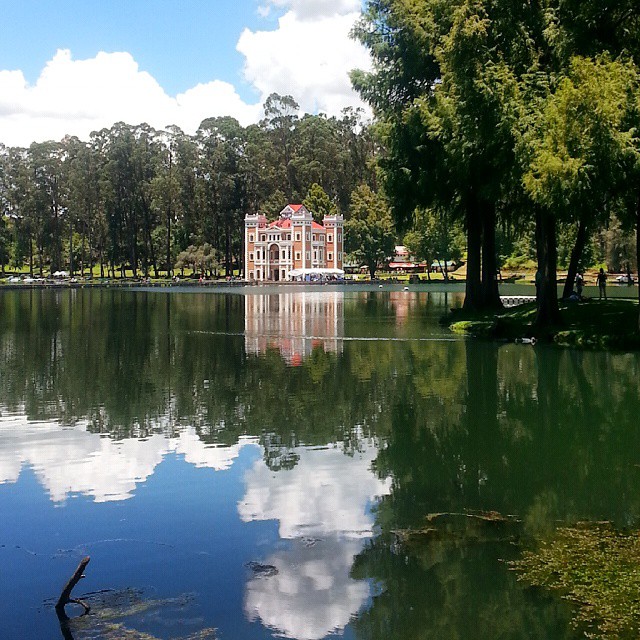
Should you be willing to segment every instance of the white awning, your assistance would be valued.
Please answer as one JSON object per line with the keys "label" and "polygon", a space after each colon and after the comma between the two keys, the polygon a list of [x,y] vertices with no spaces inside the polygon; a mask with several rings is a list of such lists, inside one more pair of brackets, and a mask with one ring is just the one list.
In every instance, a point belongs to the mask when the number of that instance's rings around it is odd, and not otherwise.
{"label": "white awning", "polygon": [[314,275],[319,276],[333,276],[337,277],[344,276],[344,270],[335,268],[301,268],[297,269],[293,269],[286,274],[289,279],[299,278],[303,278],[308,275],[310,276]]}

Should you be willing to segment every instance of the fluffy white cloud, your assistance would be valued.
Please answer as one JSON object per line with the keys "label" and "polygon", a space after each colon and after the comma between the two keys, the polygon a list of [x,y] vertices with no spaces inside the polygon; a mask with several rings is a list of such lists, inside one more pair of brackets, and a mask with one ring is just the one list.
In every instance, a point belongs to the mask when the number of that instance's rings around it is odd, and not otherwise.
{"label": "fluffy white cloud", "polygon": [[8,145],[28,145],[32,140],[60,139],[66,134],[87,138],[91,131],[110,126],[118,120],[133,124],[145,122],[159,128],[174,123],[193,133],[204,117],[233,114],[245,125],[255,120],[261,112],[258,105],[245,105],[231,84],[218,81],[201,84],[175,97],[170,97],[149,73],[142,71],[129,53],[99,53],[92,59],[74,60],[69,50],[59,50],[46,66],[35,84],[30,87],[21,71],[0,71],[0,140]]}
{"label": "fluffy white cloud", "polygon": [[390,492],[390,480],[380,480],[371,468],[378,451],[374,443],[365,443],[356,455],[347,457],[337,444],[332,448],[312,449],[301,447],[294,449],[299,458],[295,468],[273,474],[260,459],[245,473],[246,493],[238,508],[242,521],[278,520],[280,537],[291,541],[291,546],[267,556],[264,562],[277,568],[278,574],[271,576],[256,576],[248,582],[245,600],[245,612],[250,620],[258,619],[284,637],[302,640],[317,640],[344,628],[365,603],[370,594],[369,582],[351,579],[350,572],[354,558],[362,549],[373,528],[374,521],[369,509],[370,504]]}
{"label": "fluffy white cloud", "polygon": [[132,124],[145,122],[158,129],[173,123],[192,134],[204,118],[222,115],[233,115],[244,125],[258,121],[262,114],[261,105],[270,93],[290,94],[298,101],[303,111],[313,113],[320,111],[336,116],[346,106],[364,106],[351,87],[347,72],[353,68],[370,68],[368,52],[348,35],[359,14],[360,0],[267,0],[259,10],[263,15],[273,8],[285,11],[275,29],[263,31],[243,30],[236,48],[245,57],[244,78],[259,94],[254,104],[245,102],[232,84],[215,79],[199,84],[176,96],[169,96],[151,74],[140,69],[135,59],[127,52],[100,52],[93,58],[75,60],[69,50],[60,49],[47,64],[34,84],[29,84],[20,70],[0,70],[0,143],[25,146],[33,141],[58,140],[68,134],[87,139],[91,131],[110,126],[119,120]]}
{"label": "fluffy white cloud", "polygon": [[377,446],[365,445],[359,453],[352,457],[347,456],[336,446],[333,450],[297,448],[295,452],[299,457],[298,464],[291,470],[274,474],[259,460],[244,476],[247,488],[244,498],[237,506],[242,521],[278,520],[280,538],[293,539],[305,536],[325,536],[336,535],[356,539],[366,538],[372,534],[373,517],[367,510],[369,503],[390,492],[390,481],[377,478],[371,467],[377,453]]}
{"label": "fluffy white cloud", "polygon": [[236,49],[245,56],[244,74],[247,81],[259,91],[263,99],[273,92],[292,95],[299,103],[303,111],[313,113],[319,111],[335,116],[346,106],[364,106],[351,87],[348,73],[353,68],[369,69],[371,61],[365,48],[350,38],[349,34],[358,16],[358,12],[327,14],[322,13],[312,20],[302,16],[294,9],[281,16],[276,30],[253,32],[247,29],[241,35]]}

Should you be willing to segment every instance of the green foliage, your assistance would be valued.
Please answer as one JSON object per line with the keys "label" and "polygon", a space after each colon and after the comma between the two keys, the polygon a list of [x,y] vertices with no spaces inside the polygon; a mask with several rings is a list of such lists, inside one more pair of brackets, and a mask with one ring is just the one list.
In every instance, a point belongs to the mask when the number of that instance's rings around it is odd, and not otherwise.
{"label": "green foliage", "polygon": [[371,277],[375,277],[375,273],[379,265],[393,255],[395,240],[393,223],[389,209],[383,195],[375,192],[365,185],[361,185],[352,194],[349,219],[345,223],[345,250],[354,255],[356,259],[368,267]]}
{"label": "green foliage", "polygon": [[637,638],[640,633],[640,605],[637,598],[640,588],[640,537],[637,532],[622,533],[605,524],[560,528],[548,541],[542,542],[536,551],[525,551],[521,560],[512,562],[511,566],[519,573],[519,579],[533,585],[545,588],[558,593],[576,606],[574,625],[585,632],[585,636],[619,640]]}
{"label": "green foliage", "polygon": [[465,245],[465,240],[460,223],[451,219],[446,212],[438,212],[431,210],[416,210],[414,229],[407,233],[404,238],[404,243],[409,252],[421,260],[425,260],[430,264],[434,261],[439,261],[444,264],[448,261],[459,261],[462,257]]}
{"label": "green foliage", "polygon": [[306,208],[313,213],[315,220],[319,222],[326,216],[336,215],[337,209],[335,205],[324,190],[321,185],[314,183],[311,186],[303,202]]}
{"label": "green foliage", "polygon": [[639,78],[636,68],[631,62],[613,61],[605,54],[593,59],[573,57],[564,77],[559,78],[556,86],[543,102],[534,117],[536,122],[523,136],[529,159],[523,178],[523,185],[534,201],[557,212],[559,216],[567,218],[586,209],[591,218],[602,218],[605,203],[618,184],[624,183],[637,161],[633,123],[629,116],[635,108]]}
{"label": "green foliage", "polygon": [[190,245],[186,250],[181,252],[177,257],[175,265],[175,269],[190,269],[195,273],[203,274],[208,273],[212,274],[220,268],[219,253],[210,245],[206,243],[201,246]]}

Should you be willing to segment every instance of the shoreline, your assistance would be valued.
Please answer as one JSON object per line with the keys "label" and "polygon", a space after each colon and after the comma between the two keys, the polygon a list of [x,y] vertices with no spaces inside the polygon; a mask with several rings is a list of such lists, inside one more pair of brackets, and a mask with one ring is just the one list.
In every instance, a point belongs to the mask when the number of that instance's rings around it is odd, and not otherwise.
{"label": "shoreline", "polygon": [[560,301],[561,325],[539,331],[533,324],[536,313],[535,302],[497,312],[484,314],[473,314],[458,310],[453,311],[442,319],[442,323],[455,333],[475,338],[508,343],[523,341],[533,344],[537,343],[588,350],[603,350],[627,352],[635,352],[640,350],[640,332],[638,328],[639,303],[637,299],[615,298],[610,297],[606,300],[590,299],[577,303]]}

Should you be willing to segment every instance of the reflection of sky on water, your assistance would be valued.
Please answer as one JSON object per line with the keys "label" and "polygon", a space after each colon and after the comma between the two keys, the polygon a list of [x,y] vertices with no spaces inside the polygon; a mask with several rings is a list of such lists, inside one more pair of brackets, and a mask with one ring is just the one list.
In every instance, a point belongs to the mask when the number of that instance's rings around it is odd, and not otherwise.
{"label": "reflection of sky on water", "polygon": [[300,457],[297,465],[293,469],[273,474],[263,463],[255,464],[246,476],[247,489],[244,500],[238,507],[242,521],[261,520],[278,520],[280,537],[290,539],[306,536],[322,536],[338,534],[353,538],[369,537],[373,524],[373,518],[366,508],[370,501],[389,492],[391,484],[379,480],[370,469],[377,452],[374,446],[367,446],[352,456],[346,456],[340,448],[306,449],[301,448],[294,450]]}
{"label": "reflection of sky on water", "polygon": [[301,540],[294,542],[291,549],[275,552],[263,561],[278,568],[278,574],[270,577],[255,577],[248,582],[245,604],[246,615],[251,620],[260,619],[265,626],[276,630],[285,637],[303,640],[318,640],[333,632],[340,632],[367,601],[370,595],[370,586],[368,582],[351,579],[349,575],[354,558],[362,549],[364,542],[358,539],[347,539],[331,536],[318,541],[310,547]]}
{"label": "reflection of sky on water", "polygon": [[192,428],[185,428],[172,439],[157,433],[144,438],[116,440],[86,431],[84,427],[64,428],[53,422],[38,423],[12,418],[0,420],[0,483],[16,483],[24,465],[32,468],[53,502],[62,502],[74,493],[93,497],[96,502],[124,500],[133,496],[137,485],[151,476],[166,454],[173,452],[184,455],[186,461],[194,466],[222,470],[229,468],[237,457],[241,448],[248,445],[257,446],[254,438],[240,438],[236,445],[228,447],[208,446],[203,443]]}
{"label": "reflection of sky on water", "polygon": [[[364,442],[356,453],[344,454],[341,443],[313,449],[294,448],[298,463],[291,469],[274,472],[267,467],[256,438],[244,437],[230,447],[207,446],[192,428],[184,428],[172,437],[157,432],[145,438],[116,440],[87,431],[85,424],[66,428],[52,422],[32,423],[21,417],[0,417],[0,485],[17,484],[23,469],[29,468],[52,502],[90,516],[91,504],[116,505],[118,501],[137,503],[136,496],[153,478],[167,475],[160,470],[175,465],[176,453],[190,466],[228,472],[240,458],[243,447],[255,450],[251,464],[236,482],[236,525],[250,529],[263,522],[277,521],[279,536],[270,544],[234,551],[241,538],[224,542],[231,552],[229,559],[244,576],[246,556],[276,567],[279,573],[269,577],[250,574],[240,609],[228,614],[246,618],[249,623],[261,622],[265,629],[286,637],[313,640],[344,631],[353,616],[365,606],[370,596],[370,583],[349,578],[353,560],[371,534],[374,522],[368,506],[390,490],[389,482],[378,479],[370,467],[376,455],[375,442]],[[187,499],[178,489],[174,497],[167,497],[166,509],[173,509],[172,500]],[[174,536],[165,520],[162,539]],[[116,538],[114,552],[124,553]],[[82,502],[78,496],[87,496],[92,502]],[[130,532],[129,537],[152,535]],[[176,523],[176,533],[184,525]]]}
{"label": "reflection of sky on water", "polygon": [[389,483],[378,479],[370,469],[376,450],[374,446],[365,446],[351,458],[347,456],[337,447],[329,449],[296,449],[300,461],[293,469],[273,474],[262,462],[255,463],[245,476],[247,491],[238,507],[242,520],[278,520],[280,537],[293,540],[291,546],[268,556],[263,562],[278,568],[278,575],[268,577],[256,576],[248,583],[245,610],[250,619],[261,619],[266,626],[276,629],[286,637],[315,640],[346,626],[352,616],[360,610],[370,595],[369,583],[351,579],[349,575],[355,556],[361,551],[365,538],[372,534],[373,520],[367,506],[378,497],[391,491]]}

